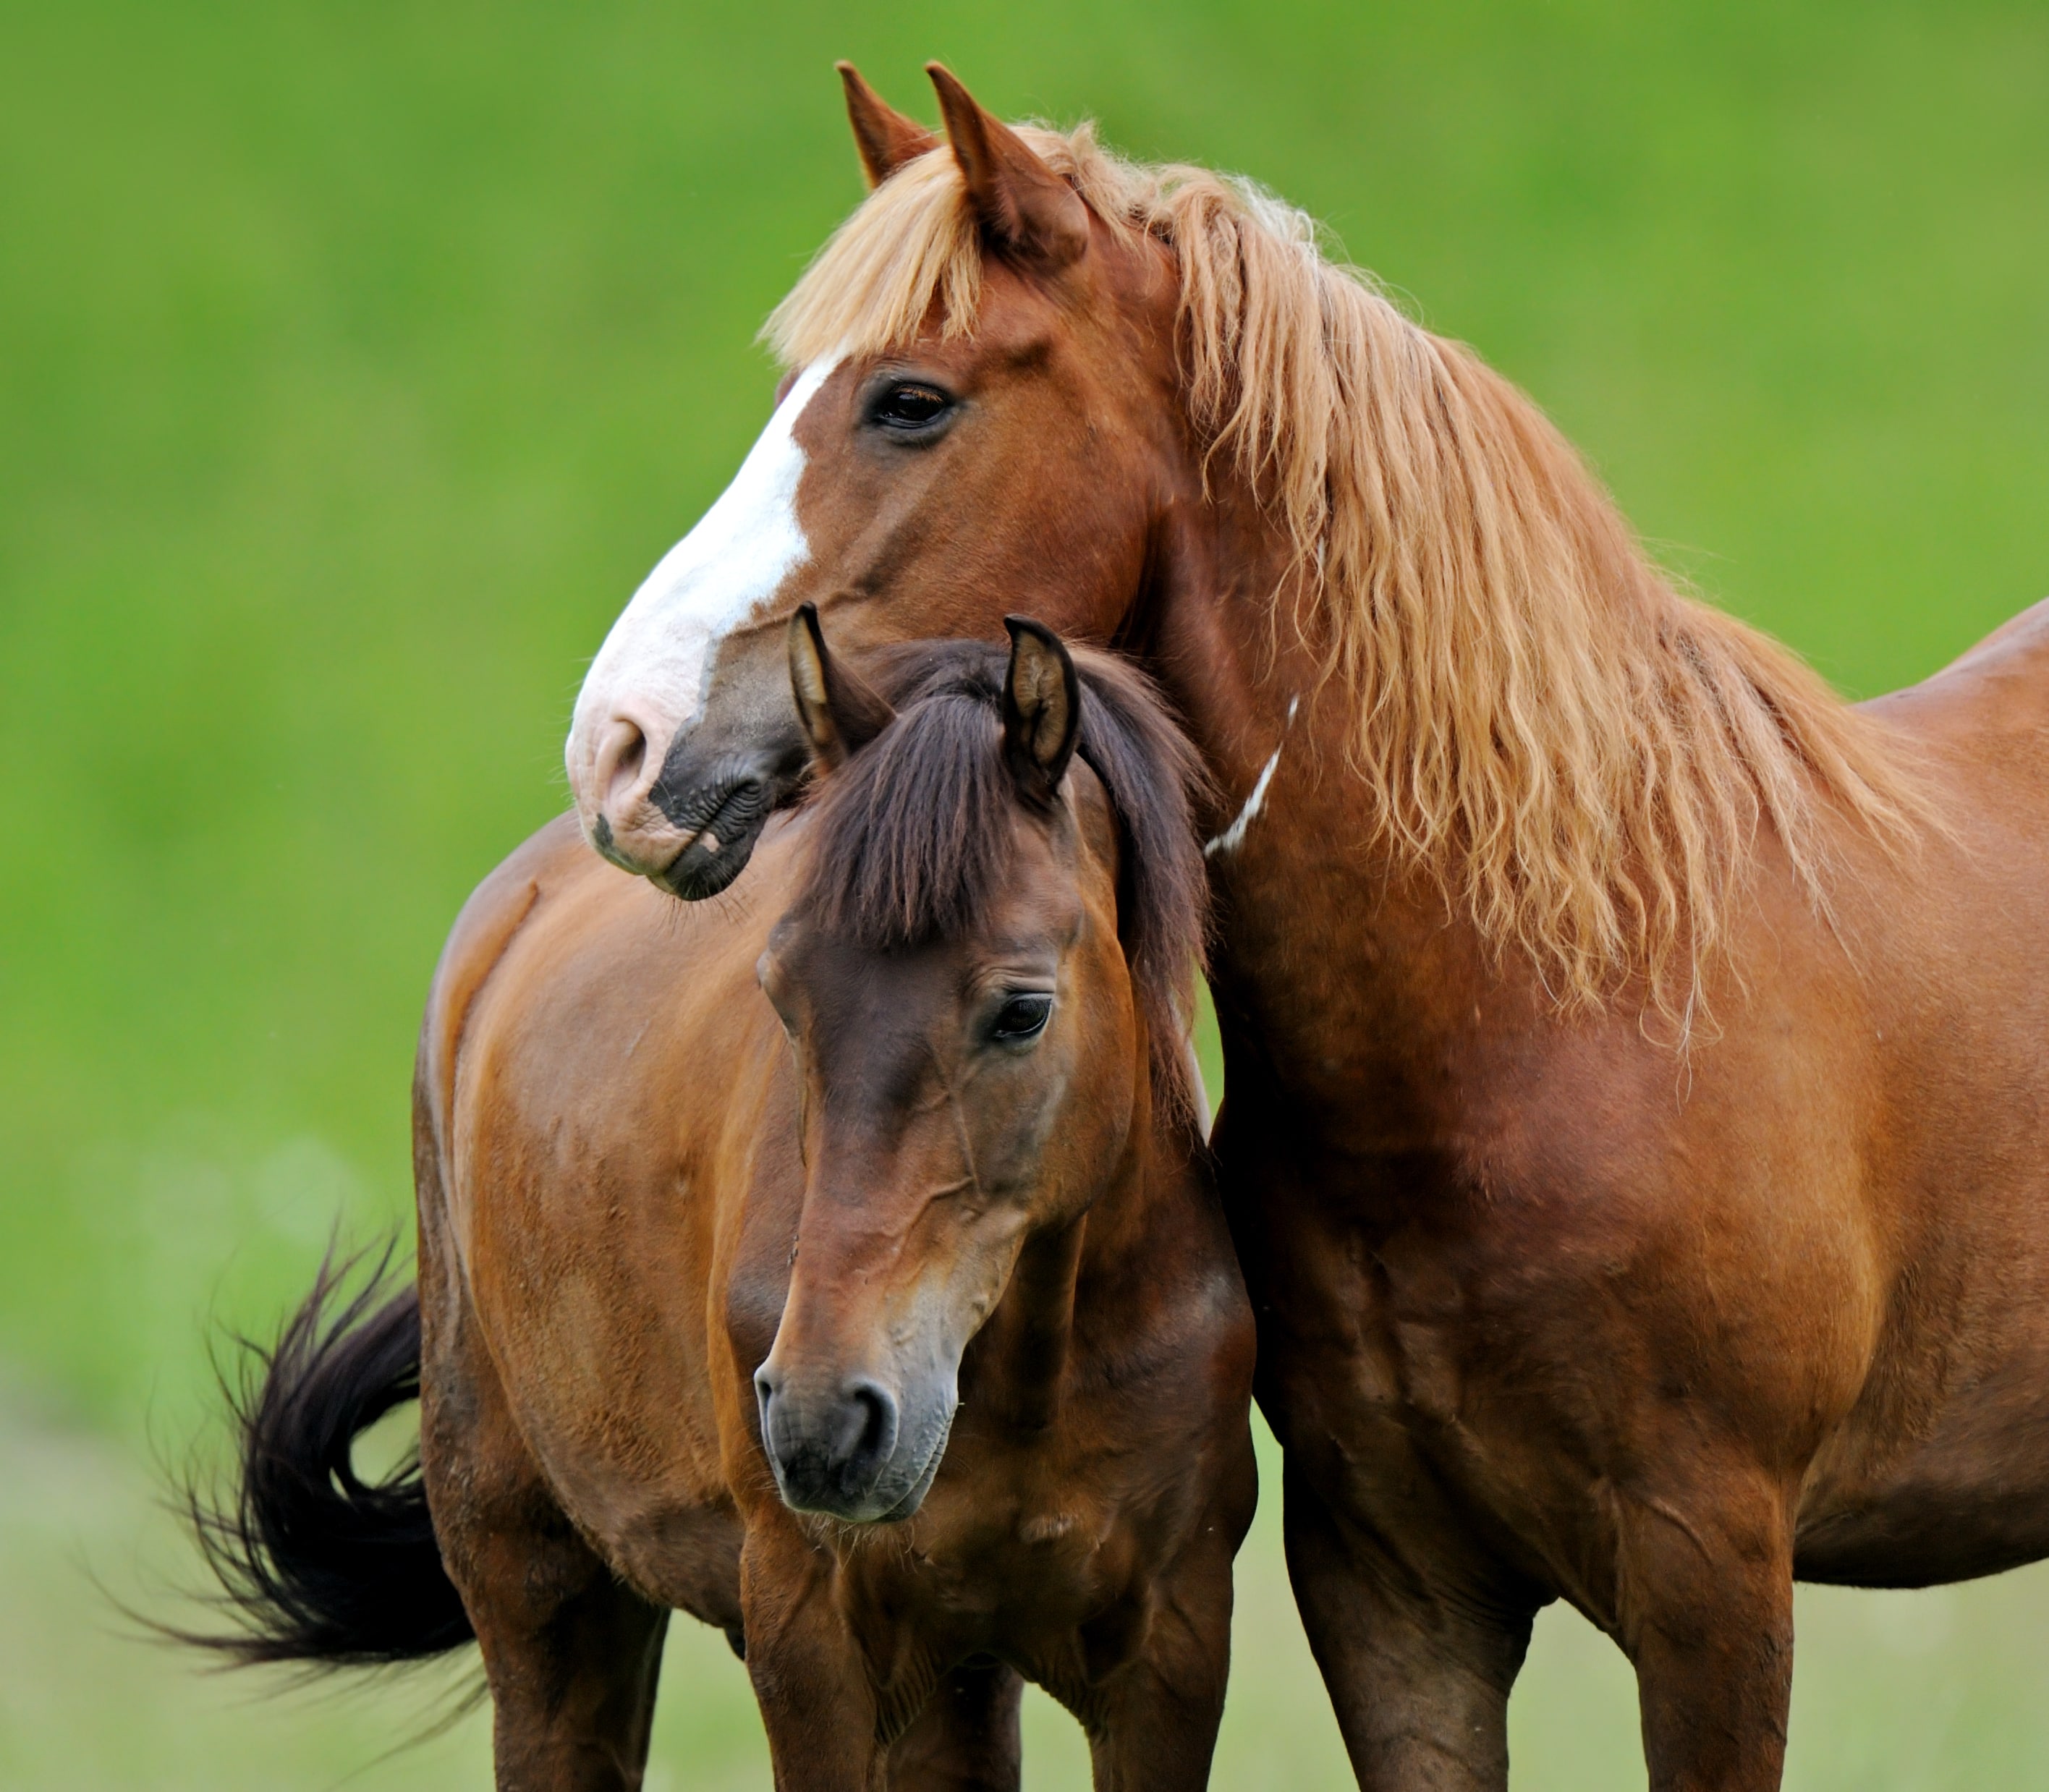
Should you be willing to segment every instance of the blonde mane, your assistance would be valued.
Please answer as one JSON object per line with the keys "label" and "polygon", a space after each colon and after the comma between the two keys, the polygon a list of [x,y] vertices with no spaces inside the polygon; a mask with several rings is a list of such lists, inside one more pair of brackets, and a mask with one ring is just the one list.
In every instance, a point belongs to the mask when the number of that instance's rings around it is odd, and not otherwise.
{"label": "blonde mane", "polygon": [[[1784,650],[1732,617],[1683,597],[1650,562],[1600,483],[1534,404],[1468,351],[1414,325],[1361,272],[1326,259],[1309,217],[1247,185],[1195,167],[1136,165],[1105,152],[1087,126],[1070,134],[1025,126],[1025,139],[1114,227],[1156,238],[1178,263],[1184,402],[1211,457],[1249,481],[1292,545],[1296,624],[1358,702],[1349,755],[1386,837],[1465,911],[1495,953],[1519,949],[1564,1008],[1597,1008],[1636,978],[1649,1007],[1688,1028],[1762,822],[1775,834],[1800,883],[1825,913],[1826,816],[1840,813],[1895,849],[1911,838],[1923,806],[1883,734]],[[785,362],[886,351],[936,324],[949,339],[972,332],[982,287],[979,239],[953,156],[942,149],[908,164],[876,190],[829,241],[764,331]]]}

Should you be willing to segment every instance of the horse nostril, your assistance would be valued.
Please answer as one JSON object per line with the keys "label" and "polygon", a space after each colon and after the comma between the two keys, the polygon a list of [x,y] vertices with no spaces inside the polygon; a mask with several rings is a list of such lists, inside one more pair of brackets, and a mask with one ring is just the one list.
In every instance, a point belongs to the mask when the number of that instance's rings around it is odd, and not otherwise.
{"label": "horse nostril", "polygon": [[601,807],[607,810],[630,795],[640,781],[647,752],[647,737],[643,729],[632,719],[619,716],[608,725],[599,749],[594,781]]}

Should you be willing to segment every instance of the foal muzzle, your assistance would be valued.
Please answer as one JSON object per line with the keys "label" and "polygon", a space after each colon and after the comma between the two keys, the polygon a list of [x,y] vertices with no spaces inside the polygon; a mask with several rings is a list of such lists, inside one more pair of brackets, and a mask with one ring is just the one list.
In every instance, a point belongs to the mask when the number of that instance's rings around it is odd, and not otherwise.
{"label": "foal muzzle", "polygon": [[791,1508],[858,1523],[899,1521],[916,1512],[936,1473],[951,1419],[952,1398],[935,1415],[931,1401],[913,1401],[909,1414],[896,1394],[872,1377],[854,1376],[831,1386],[795,1382],[777,1370],[771,1359],[755,1375],[763,1443],[781,1497]]}

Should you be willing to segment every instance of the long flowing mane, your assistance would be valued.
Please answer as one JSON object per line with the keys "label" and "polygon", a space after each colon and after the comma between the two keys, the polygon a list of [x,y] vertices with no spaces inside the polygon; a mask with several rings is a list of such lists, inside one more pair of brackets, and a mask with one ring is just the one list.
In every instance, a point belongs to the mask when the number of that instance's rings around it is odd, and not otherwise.
{"label": "long flowing mane", "polygon": [[[1347,759],[1367,788],[1382,834],[1443,887],[1496,953],[1519,949],[1565,1008],[1598,1007],[1634,977],[1650,1005],[1686,1027],[1762,826],[1774,832],[1809,896],[1825,911],[1828,818],[1842,816],[1896,848],[1911,838],[1923,809],[1886,735],[1783,649],[1734,618],[1682,597],[1653,565],[1597,479],[1534,403],[1466,348],[1416,325],[1363,273],[1325,258],[1309,216],[1246,183],[1195,167],[1137,165],[1105,151],[1087,125],[1071,134],[1023,126],[1024,138],[1114,228],[1156,239],[1178,263],[1183,402],[1211,457],[1250,483],[1293,546],[1293,571],[1273,599],[1358,702]],[[785,362],[883,352],[933,328],[953,338],[974,329],[982,278],[979,242],[954,157],[939,149],[900,168],[841,226],[764,329]]]}

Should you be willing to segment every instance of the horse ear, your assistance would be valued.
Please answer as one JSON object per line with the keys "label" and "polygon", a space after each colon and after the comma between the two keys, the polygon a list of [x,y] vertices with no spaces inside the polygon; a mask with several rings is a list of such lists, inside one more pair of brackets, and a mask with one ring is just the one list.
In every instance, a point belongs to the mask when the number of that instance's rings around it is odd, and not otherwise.
{"label": "horse ear", "polygon": [[935,87],[951,146],[960,167],[971,203],[985,232],[1000,250],[1051,270],[1079,260],[1088,245],[1090,231],[1087,208],[1078,193],[1033,151],[1017,133],[985,111],[943,64],[928,63],[926,70]]}
{"label": "horse ear", "polygon": [[891,107],[877,95],[850,62],[842,60],[834,64],[845,90],[850,123],[870,188],[878,186],[905,163],[940,146],[939,135]]}
{"label": "horse ear", "polygon": [[1023,795],[1040,806],[1051,806],[1074,751],[1079,728],[1081,697],[1077,674],[1065,645],[1052,631],[1031,619],[1012,615],[1005,620],[1013,644],[1002,701],[1003,753],[1006,765]]}
{"label": "horse ear", "polygon": [[815,604],[806,601],[792,616],[787,639],[793,696],[799,720],[815,760],[826,770],[835,768],[866,744],[893,719],[894,712],[886,700],[827,653]]}

